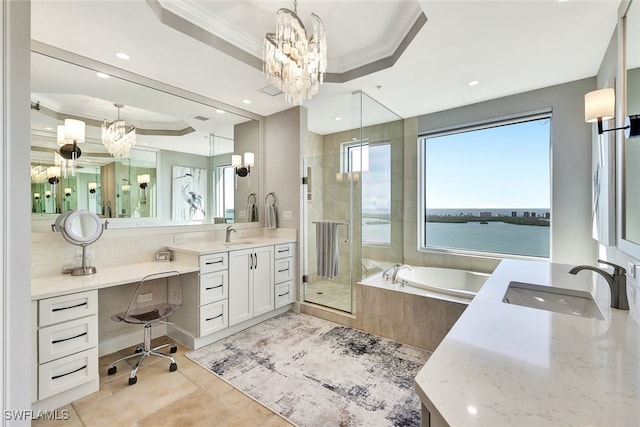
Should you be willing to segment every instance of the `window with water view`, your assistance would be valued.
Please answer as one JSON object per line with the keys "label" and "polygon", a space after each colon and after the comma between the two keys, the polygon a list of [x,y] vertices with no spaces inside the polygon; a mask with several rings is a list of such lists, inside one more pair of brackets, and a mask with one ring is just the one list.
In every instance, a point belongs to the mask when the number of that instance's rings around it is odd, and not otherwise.
{"label": "window with water view", "polygon": [[423,136],[420,140],[420,206],[424,206],[424,215],[421,219],[421,248],[540,257],[550,257],[550,136],[551,114],[544,114],[495,123],[481,127],[467,128]]}

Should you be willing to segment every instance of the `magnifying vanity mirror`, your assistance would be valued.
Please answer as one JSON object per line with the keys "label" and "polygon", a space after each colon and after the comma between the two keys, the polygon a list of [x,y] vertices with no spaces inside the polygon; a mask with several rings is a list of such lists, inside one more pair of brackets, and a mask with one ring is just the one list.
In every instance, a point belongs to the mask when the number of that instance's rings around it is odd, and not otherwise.
{"label": "magnifying vanity mirror", "polygon": [[[624,145],[622,201],[622,240],[619,245],[621,249],[633,256],[640,257],[640,193],[638,189],[640,185],[640,138],[629,138],[624,141]],[[625,67],[623,79],[625,87],[626,99],[625,111],[623,117],[640,114],[640,1],[633,0],[624,17],[625,39],[624,48]]]}
{"label": "magnifying vanity mirror", "polygon": [[93,212],[86,210],[72,210],[59,215],[53,227],[54,231],[59,231],[67,242],[82,247],[82,266],[73,268],[68,272],[73,276],[78,276],[96,274],[96,267],[87,265],[86,247],[99,239],[102,234],[104,227],[99,217]]}
{"label": "magnifying vanity mirror", "polygon": [[[216,107],[215,101],[155,82],[162,90],[153,88],[154,82],[135,75],[127,80],[99,73],[104,65],[65,51],[63,60],[56,56],[60,51],[34,41],[31,62],[31,177],[32,220],[36,221],[75,209],[90,211],[102,218],[109,218],[110,229],[144,226],[248,222],[246,200],[250,194],[259,194],[259,130],[261,116],[236,114]],[[135,127],[135,144],[127,156],[120,158],[110,153],[104,143],[103,125],[113,122],[122,119],[127,126]],[[69,138],[59,138],[58,126],[66,127],[66,119],[80,120],[85,126],[84,141],[72,141],[79,151],[75,159],[66,159],[65,147],[71,147]],[[232,166],[232,155],[255,155],[248,177],[236,175],[237,167]],[[201,206],[194,215],[193,201],[184,196],[197,194]],[[43,227],[34,227],[32,222],[32,230],[43,231]]]}

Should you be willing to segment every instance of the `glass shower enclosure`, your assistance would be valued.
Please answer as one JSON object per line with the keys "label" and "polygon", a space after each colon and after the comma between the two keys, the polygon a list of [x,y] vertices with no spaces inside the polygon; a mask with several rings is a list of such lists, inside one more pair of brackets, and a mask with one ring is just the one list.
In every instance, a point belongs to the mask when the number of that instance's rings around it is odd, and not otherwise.
{"label": "glass shower enclosure", "polygon": [[[352,94],[352,121],[346,121],[346,130],[326,135],[310,133],[303,161],[304,182],[303,225],[303,273],[306,280],[303,284],[303,301],[348,313],[355,313],[354,292],[355,284],[365,276],[378,272],[387,265],[392,265],[396,258],[402,260],[402,149],[404,141],[402,119],[363,92],[359,91]],[[335,223],[336,235],[327,235],[323,223]],[[333,254],[338,261],[335,269],[326,269],[326,263],[332,261]],[[392,173],[392,165],[401,170]]]}

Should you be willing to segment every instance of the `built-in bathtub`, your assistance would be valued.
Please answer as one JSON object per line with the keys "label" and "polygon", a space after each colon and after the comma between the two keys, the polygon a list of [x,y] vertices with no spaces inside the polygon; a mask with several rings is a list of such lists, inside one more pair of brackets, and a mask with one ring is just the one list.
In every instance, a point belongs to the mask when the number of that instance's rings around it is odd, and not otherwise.
{"label": "built-in bathtub", "polygon": [[412,287],[443,295],[457,297],[470,300],[478,293],[489,276],[488,274],[462,270],[432,267],[424,267],[420,266],[409,269],[404,268],[398,272],[397,279],[401,291],[406,287]]}
{"label": "built-in bathtub", "polygon": [[382,272],[359,282],[356,288],[356,316],[354,326],[369,332],[380,335],[411,345],[433,351],[455,323],[489,276],[488,274],[452,269],[429,267],[413,267],[410,271],[405,267],[398,273],[396,283],[384,278]]}

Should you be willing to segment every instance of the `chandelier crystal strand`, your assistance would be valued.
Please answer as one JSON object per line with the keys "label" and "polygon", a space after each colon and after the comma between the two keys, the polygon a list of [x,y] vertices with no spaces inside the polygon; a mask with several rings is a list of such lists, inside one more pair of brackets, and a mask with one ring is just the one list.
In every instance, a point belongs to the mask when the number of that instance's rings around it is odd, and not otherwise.
{"label": "chandelier crystal strand", "polygon": [[120,119],[120,109],[124,107],[120,104],[114,104],[118,110],[118,119],[110,123],[108,123],[105,119],[102,125],[102,142],[112,156],[119,159],[124,158],[128,158],[130,153],[131,148],[135,146],[136,142],[135,126],[127,126],[126,122]]}
{"label": "chandelier crystal strand", "polygon": [[326,57],[327,51],[326,36],[322,20],[316,15],[312,13],[312,33],[309,39],[303,24],[297,14],[297,2],[294,2],[294,11],[282,7],[276,14],[276,26],[275,33],[266,33],[263,50],[264,72],[272,84],[284,93],[285,101],[292,104],[299,104],[317,94],[326,70]]}

